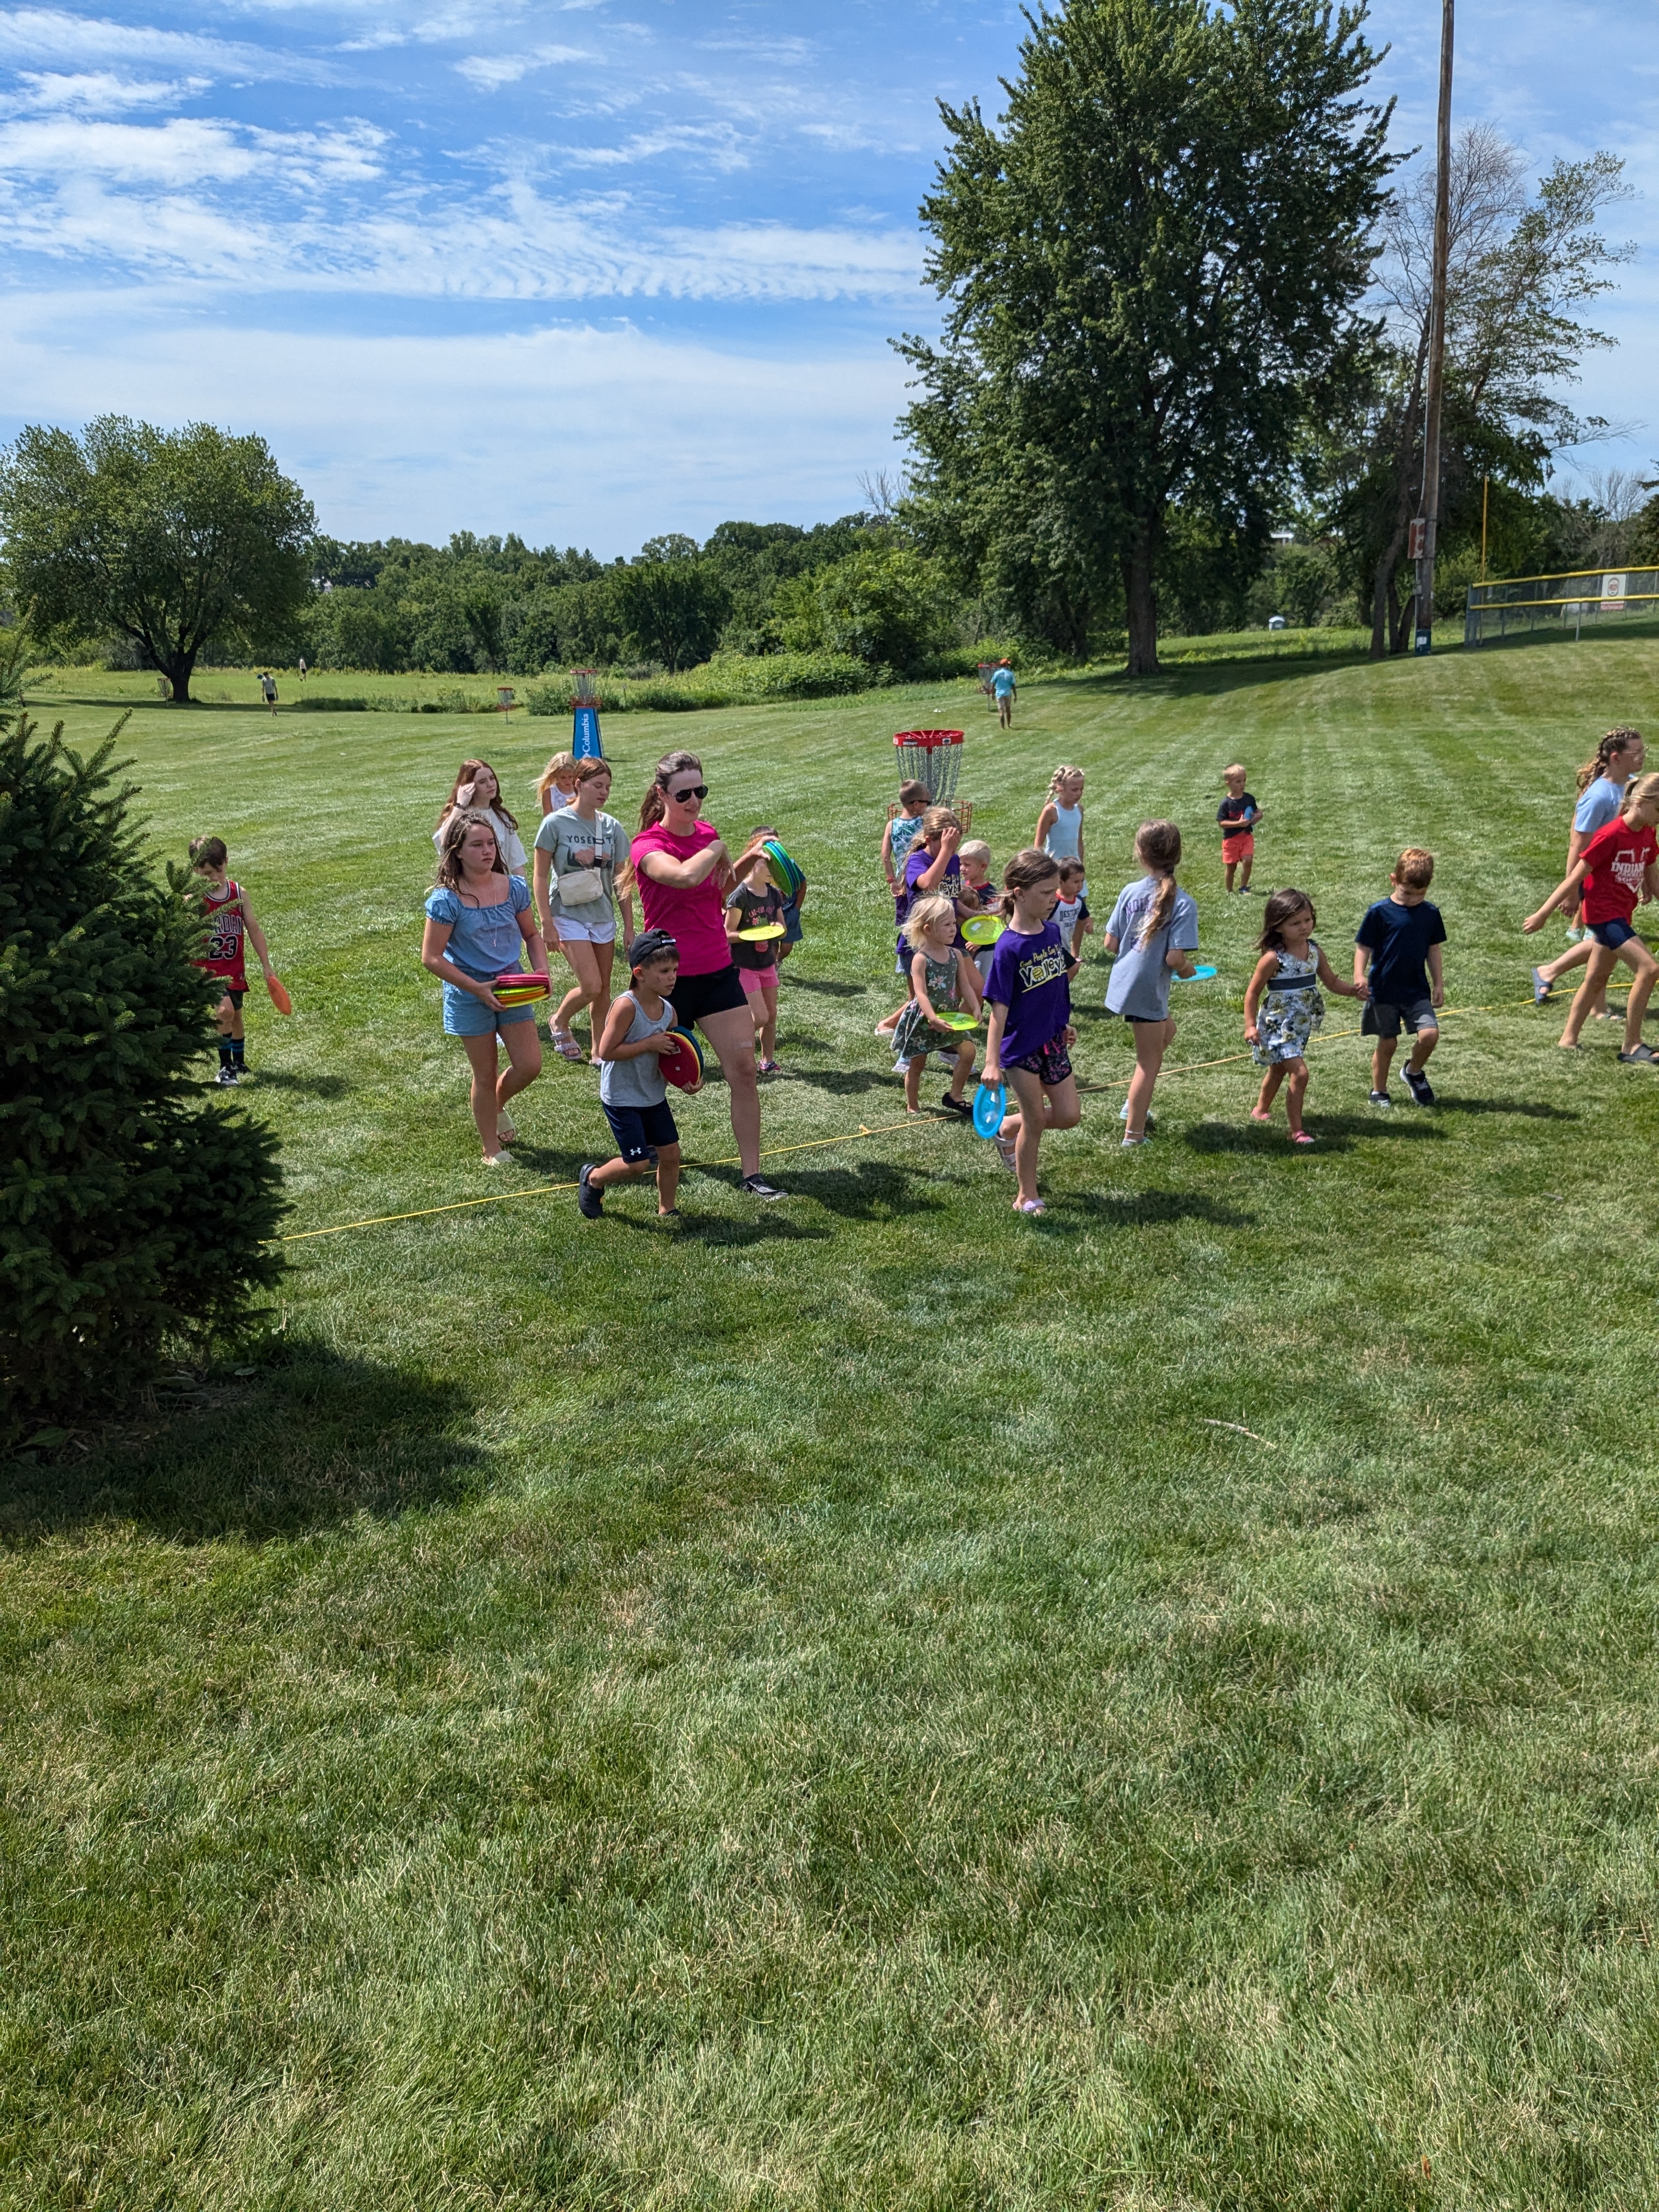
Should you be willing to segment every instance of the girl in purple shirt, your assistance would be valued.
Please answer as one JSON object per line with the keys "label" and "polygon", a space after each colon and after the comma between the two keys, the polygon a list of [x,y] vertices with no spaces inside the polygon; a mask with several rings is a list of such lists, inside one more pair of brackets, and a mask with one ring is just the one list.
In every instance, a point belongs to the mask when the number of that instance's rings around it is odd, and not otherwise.
{"label": "girl in purple shirt", "polygon": [[1013,1209],[1029,1216],[1045,1212],[1036,1182],[1039,1148],[1044,1130],[1073,1128],[1081,1118],[1078,1091],[1067,1048],[1075,1039],[1070,1019],[1069,980],[1077,969],[1051,920],[1059,896],[1059,864],[1047,853],[1033,847],[1015,854],[1005,869],[1002,910],[1011,924],[996,945],[984,989],[989,1024],[983,1083],[994,1088],[1006,1082],[1013,1090],[1018,1108],[1006,1115],[995,1141],[1004,1164],[1017,1174],[1018,1187]]}

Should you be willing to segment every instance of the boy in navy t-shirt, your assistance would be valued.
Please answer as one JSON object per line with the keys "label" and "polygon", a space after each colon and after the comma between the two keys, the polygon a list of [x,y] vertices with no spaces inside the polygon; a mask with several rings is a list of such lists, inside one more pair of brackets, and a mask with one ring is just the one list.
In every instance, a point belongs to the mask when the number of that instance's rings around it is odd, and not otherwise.
{"label": "boy in navy t-shirt", "polygon": [[1441,947],[1447,937],[1439,909],[1425,897],[1434,871],[1434,857],[1423,848],[1408,848],[1401,853],[1391,875],[1391,896],[1370,907],[1356,935],[1354,982],[1370,989],[1361,1033],[1376,1038],[1370,1103],[1379,1108],[1392,1105],[1387,1086],[1389,1071],[1402,1024],[1414,1033],[1416,1042],[1403,1074],[1411,1096],[1421,1106],[1434,1103],[1434,1094],[1423,1071],[1439,1039],[1436,1010],[1444,1003]]}

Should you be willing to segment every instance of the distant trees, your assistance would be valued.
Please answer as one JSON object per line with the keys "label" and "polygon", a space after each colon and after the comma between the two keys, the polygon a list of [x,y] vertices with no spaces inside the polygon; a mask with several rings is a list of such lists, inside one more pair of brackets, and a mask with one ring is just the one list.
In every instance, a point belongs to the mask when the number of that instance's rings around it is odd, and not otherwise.
{"label": "distant trees", "polygon": [[731,601],[715,566],[701,560],[695,539],[677,536],[648,543],[637,562],[616,569],[608,579],[612,610],[628,644],[642,655],[660,661],[672,673],[702,661],[712,653]]}
{"label": "distant trees", "polygon": [[957,545],[993,582],[1018,581],[1029,601],[1042,568],[1073,602],[1121,589],[1132,673],[1157,668],[1157,584],[1167,516],[1177,504],[1220,532],[1259,549],[1299,429],[1351,368],[1385,175],[1387,112],[1357,98],[1376,61],[1361,34],[1364,6],[1332,9],[1303,0],[1075,0],[1063,11],[1033,17],[1000,131],[986,124],[976,104],[941,112],[953,146],[921,213],[934,238],[927,273],[947,304],[943,342],[903,342],[924,393],[905,421],[919,455],[921,500],[956,504]]}
{"label": "distant trees", "polygon": [[[1437,580],[1457,590],[1473,574],[1484,478],[1495,480],[1495,573],[1513,572],[1540,555],[1550,518],[1525,495],[1542,489],[1551,457],[1595,429],[1578,422],[1559,388],[1576,380],[1584,352],[1612,342],[1577,319],[1585,305],[1611,288],[1607,270],[1632,250],[1608,245],[1596,224],[1601,210],[1629,196],[1620,161],[1607,154],[1553,164],[1529,193],[1522,156],[1489,125],[1463,131],[1452,155],[1445,388],[1442,432],[1441,543],[1449,556]],[[1380,326],[1348,405],[1330,417],[1311,473],[1322,488],[1322,516],[1342,543],[1348,580],[1371,630],[1373,658],[1405,649],[1412,626],[1409,588],[1401,574],[1410,520],[1422,509],[1424,386],[1428,351],[1434,173],[1427,168],[1388,200],[1380,231]]]}
{"label": "distant trees", "polygon": [[173,433],[109,415],[90,423],[80,439],[64,429],[27,428],[0,459],[0,520],[11,586],[34,625],[126,640],[143,662],[167,675],[175,702],[186,702],[195,665],[210,640],[237,641],[250,653],[263,651],[290,629],[308,599],[313,510],[297,485],[282,474],[264,440],[198,423]]}
{"label": "distant trees", "polygon": [[956,629],[957,601],[934,563],[902,545],[889,544],[866,548],[829,567],[808,573],[780,587],[776,601],[784,641],[793,648],[842,653],[900,674],[908,672],[951,641]]}

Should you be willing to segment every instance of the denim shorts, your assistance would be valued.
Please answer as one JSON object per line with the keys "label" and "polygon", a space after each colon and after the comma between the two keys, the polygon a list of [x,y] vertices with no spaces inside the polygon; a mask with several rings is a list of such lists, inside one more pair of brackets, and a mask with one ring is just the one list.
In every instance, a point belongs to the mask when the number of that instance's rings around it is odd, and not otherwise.
{"label": "denim shorts", "polygon": [[491,1010],[474,995],[458,986],[446,981],[443,986],[444,1033],[459,1036],[486,1036],[520,1023],[535,1021],[536,1002],[507,1008],[498,1013]]}
{"label": "denim shorts", "polygon": [[1616,950],[1637,937],[1638,933],[1630,921],[1620,917],[1607,921],[1586,924],[1589,933],[1598,944],[1607,949]]}
{"label": "denim shorts", "polygon": [[638,1165],[647,1158],[654,1148],[678,1144],[678,1132],[672,1111],[665,1102],[641,1107],[601,1103],[623,1160],[629,1165]]}
{"label": "denim shorts", "polygon": [[1402,1024],[1414,1035],[1422,1030],[1438,1030],[1438,1018],[1431,999],[1425,997],[1408,1002],[1395,1003],[1368,999],[1362,1017],[1361,1035],[1391,1040],[1399,1038]]}

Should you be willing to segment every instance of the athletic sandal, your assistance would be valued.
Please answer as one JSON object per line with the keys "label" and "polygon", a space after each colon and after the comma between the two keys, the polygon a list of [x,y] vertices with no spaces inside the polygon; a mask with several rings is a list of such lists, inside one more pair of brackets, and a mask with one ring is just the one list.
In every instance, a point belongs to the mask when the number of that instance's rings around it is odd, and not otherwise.
{"label": "athletic sandal", "polygon": [[1553,991],[1553,981],[1544,977],[1540,969],[1534,965],[1532,969],[1535,1004],[1541,1005],[1548,1000]]}
{"label": "athletic sandal", "polygon": [[758,1061],[757,1068],[757,1075],[771,1075],[781,1072],[781,1063],[774,1058]]}
{"label": "athletic sandal", "polygon": [[1006,1142],[1000,1132],[994,1140],[995,1152],[1002,1165],[1011,1173],[1017,1173],[1014,1141]]}
{"label": "athletic sandal", "polygon": [[[1157,1115],[1149,1110],[1146,1117],[1145,1128],[1148,1133],[1157,1127]],[[1119,1110],[1118,1119],[1126,1124],[1128,1120],[1128,1109],[1127,1099]]]}
{"label": "athletic sandal", "polygon": [[740,1188],[751,1197],[769,1201],[781,1199],[785,1194],[780,1188],[772,1185],[759,1173],[742,1178]]}
{"label": "athletic sandal", "polygon": [[552,1030],[550,1033],[554,1048],[562,1057],[570,1061],[582,1061],[585,1057],[581,1048],[573,1032],[567,1030]]}
{"label": "athletic sandal", "polygon": [[1021,1198],[1015,1201],[1013,1210],[1025,1216],[1041,1215],[1046,1212],[1046,1205],[1041,1199],[1029,1200]]}
{"label": "athletic sandal", "polygon": [[1620,1052],[1619,1058],[1621,1063],[1638,1063],[1650,1064],[1659,1060],[1659,1054],[1644,1042],[1631,1050]]}

